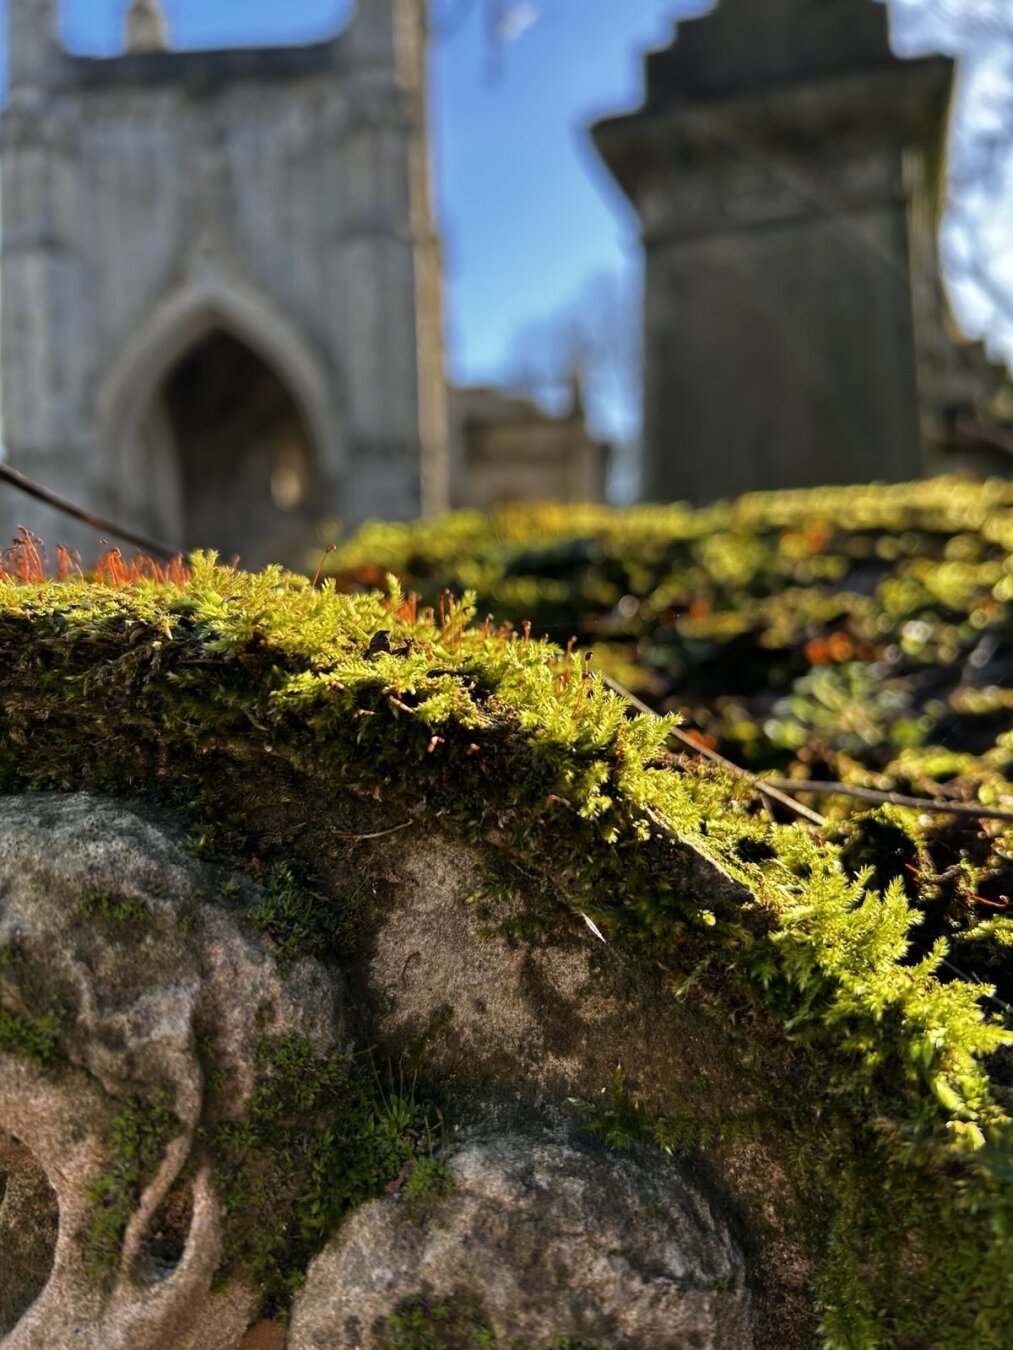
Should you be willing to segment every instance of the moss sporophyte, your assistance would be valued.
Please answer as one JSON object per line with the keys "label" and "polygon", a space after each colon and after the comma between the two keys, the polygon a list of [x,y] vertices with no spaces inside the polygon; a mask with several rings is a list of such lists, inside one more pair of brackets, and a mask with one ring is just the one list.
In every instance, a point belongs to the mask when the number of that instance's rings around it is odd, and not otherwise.
{"label": "moss sporophyte", "polygon": [[[931,863],[888,830],[842,846],[802,825],[770,821],[739,782],[708,766],[674,762],[664,747],[671,721],[636,716],[589,671],[582,654],[473,619],[473,598],[445,599],[441,614],[423,613],[392,584],[386,593],[344,594],[272,568],[249,576],[198,554],[184,572],[84,580],[0,579],[0,791],[82,788],[175,801],[230,863],[266,851],[277,861],[254,920],[287,960],[307,950],[332,958],[332,921],[271,828],[279,802],[299,802],[307,815],[341,809],[347,835],[381,834],[408,821],[480,848],[510,876],[520,868],[533,898],[548,895],[582,932],[585,914],[630,968],[663,969],[668,991],[684,987],[740,1023],[772,1026],[797,1067],[796,1098],[778,1117],[802,1110],[816,1133],[791,1158],[786,1128],[784,1167],[804,1176],[817,1211],[821,1266],[814,1293],[828,1346],[1003,1347],[1013,1343],[1009,1093],[997,1058],[1011,1038],[979,984],[951,976],[944,933],[916,948],[922,917],[909,877],[890,872],[886,852],[923,871]],[[349,1207],[386,1187],[412,1161],[403,1188],[437,1186],[440,1120],[408,1084],[376,1079],[345,1060],[319,1060],[296,1038],[262,1044],[258,1085],[245,1120],[210,1122],[208,1140],[228,1217],[228,1259],[251,1265],[280,1298]],[[601,1128],[616,1143],[706,1152],[727,1124],[717,1114],[673,1110],[667,1128],[641,1109],[625,1080],[617,1077]],[[127,1107],[120,1126],[122,1163],[96,1194],[95,1260],[114,1246],[123,1210],[146,1176],[153,1147]],[[9,1019],[0,1025],[6,1047],[45,1058],[61,1030]],[[698,895],[685,881],[688,855],[708,858],[729,882],[723,895]],[[92,922],[140,924],[144,917],[116,898],[91,899]],[[294,1099],[308,1124],[300,1134],[287,1123]],[[405,834],[388,833],[374,847],[397,851]],[[163,1111],[154,1129],[161,1143],[173,1120]],[[993,960],[1000,937],[979,940]],[[389,652],[372,640],[389,632]]]}

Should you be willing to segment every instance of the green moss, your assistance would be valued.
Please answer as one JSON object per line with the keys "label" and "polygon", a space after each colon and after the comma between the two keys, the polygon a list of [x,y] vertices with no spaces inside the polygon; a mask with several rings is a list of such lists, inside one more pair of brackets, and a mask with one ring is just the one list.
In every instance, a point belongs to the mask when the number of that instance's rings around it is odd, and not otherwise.
{"label": "green moss", "polygon": [[873,811],[862,812],[848,819],[836,832],[841,864],[851,876],[865,875],[878,890],[883,890],[895,881],[906,881],[911,891],[915,890],[914,880],[925,865],[926,858],[912,823],[910,812],[905,813],[890,807],[883,807]]}
{"label": "green moss", "polygon": [[378,1331],[379,1344],[386,1350],[498,1350],[520,1350],[520,1341],[502,1342],[491,1329],[485,1313],[473,1299],[464,1295],[453,1295],[448,1298],[435,1300],[420,1296],[404,1300]]}
{"label": "green moss", "polygon": [[242,1264],[262,1283],[272,1311],[284,1311],[309,1262],[341,1220],[360,1203],[407,1182],[418,1168],[417,1204],[438,1191],[442,1169],[431,1157],[441,1139],[442,1119],[437,1108],[420,1093],[415,1075],[390,1067],[381,1075],[370,1062],[342,1055],[318,1056],[308,1041],[292,1035],[262,1040],[257,1053],[258,1081],[243,1121],[224,1120],[211,1127],[209,1143],[215,1162],[215,1179],[224,1207],[226,1233],[222,1275]]}
{"label": "green moss", "polygon": [[71,1006],[55,994],[47,974],[41,970],[36,956],[17,934],[8,933],[6,942],[0,946],[0,1050],[26,1058],[43,1068],[53,1068],[65,1064],[66,1058],[60,1040],[61,1031],[69,1018],[73,1016]]}
{"label": "green moss", "polygon": [[630,1089],[621,1066],[616,1066],[607,1091],[597,1103],[573,1098],[571,1102],[583,1117],[584,1127],[591,1133],[600,1136],[612,1148],[621,1149],[636,1145],[655,1145],[667,1153],[679,1155],[703,1152],[718,1140],[751,1136],[760,1132],[761,1122],[754,1117],[736,1118],[711,1110],[700,1110],[684,1104],[660,1113],[649,1111]]}
{"label": "green moss", "polygon": [[[916,1148],[903,1151],[883,1148],[883,1119],[858,1127],[845,1104],[820,1099],[821,1084],[815,1077],[789,1102],[775,1102],[759,1115],[735,1116],[720,1110],[701,1112],[685,1108],[654,1114],[632,1092],[618,1068],[604,1100],[597,1103],[577,1102],[587,1127],[614,1148],[657,1146],[670,1153],[695,1155],[703,1163],[714,1148],[735,1149],[744,1140],[760,1141],[775,1154],[797,1193],[819,1208],[810,1217],[815,1225],[827,1225],[826,1250],[816,1284],[826,1345],[856,1350],[872,1346],[945,1346],[960,1350],[998,1350],[1007,1344],[1010,1322],[1006,1288],[1013,1241],[1008,1150],[989,1148],[970,1170],[935,1161],[937,1185],[926,1186],[926,1155]],[[983,1245],[982,1228],[990,1234]]]}
{"label": "green moss", "polygon": [[93,1276],[106,1277],[115,1269],[121,1257],[123,1237],[129,1220],[135,1212],[142,1192],[163,1159],[166,1147],[179,1131],[179,1121],[171,1109],[165,1091],[157,1089],[146,1099],[132,1096],[112,1119],[109,1143],[114,1160],[110,1168],[89,1186],[89,1195],[92,1205],[92,1216],[88,1240],[88,1265]]}
{"label": "green moss", "polygon": [[[939,479],[886,487],[876,485],[759,493],[694,511],[679,505],[616,509],[604,506],[512,505],[488,514],[464,513],[407,524],[370,523],[328,555],[327,566],[342,589],[377,584],[383,567],[434,605],[443,589],[475,588],[479,611],[564,641],[572,637],[593,648],[596,664],[657,707],[685,709],[717,748],[748,768],[967,803],[1013,805],[1008,668],[1013,655],[1013,490],[1009,483]],[[1013,832],[964,820],[959,831],[943,818],[917,822],[923,872],[946,873],[960,855],[969,856],[991,881],[982,893],[986,907],[1013,893]],[[925,934],[951,936],[984,907],[967,886],[960,896],[931,894]],[[966,954],[968,974],[995,978],[995,954],[982,946]],[[852,798],[821,796],[812,803],[835,820],[857,809]],[[1003,997],[1013,1003],[1013,979]]]}
{"label": "green moss", "polygon": [[78,904],[79,913],[86,918],[101,918],[114,920],[143,921],[151,918],[151,911],[143,901],[134,897],[116,894],[102,890],[96,890],[85,895]]}
{"label": "green moss", "polygon": [[449,1168],[438,1158],[424,1155],[415,1159],[401,1190],[402,1198],[409,1213],[415,1222],[420,1222],[432,1209],[432,1202],[448,1195],[454,1190],[454,1180]]}
{"label": "green moss", "polygon": [[[515,1337],[499,1337],[491,1328],[487,1314],[472,1297],[455,1293],[447,1298],[435,1299],[420,1295],[403,1301],[382,1327],[374,1329],[379,1345],[385,1350],[532,1350],[530,1343]],[[608,1350],[603,1343],[564,1337],[553,1339],[547,1350]]]}
{"label": "green moss", "polygon": [[[946,935],[930,934],[901,877],[876,890],[861,859],[851,876],[833,842],[765,819],[742,784],[705,765],[673,766],[664,746],[671,722],[629,718],[625,703],[600,685],[579,655],[471,621],[471,604],[446,600],[439,620],[416,616],[399,595],[343,596],[272,569],[250,577],[198,559],[186,584],[112,588],[84,583],[0,585],[0,786],[9,791],[75,784],[98,791],[159,794],[201,819],[202,847],[284,868],[264,902],[260,920],[284,955],[322,949],[348,914],[299,884],[295,835],[319,808],[348,854],[344,869],[383,874],[385,858],[428,829],[480,846],[508,892],[526,897],[517,932],[533,917],[539,937],[588,915],[632,969],[641,960],[720,1014],[777,1028],[795,1068],[804,1165],[819,1216],[811,1241],[827,1245],[819,1291],[828,1345],[915,1344],[931,1308],[938,1347],[970,1345],[972,1334],[1013,1338],[1000,1293],[1009,1258],[1009,1124],[1002,1082],[989,1076],[988,1056],[1009,1040],[971,982],[941,977]],[[265,1043],[249,1115],[239,1122],[208,1118],[207,1137],[227,1209],[227,1261],[248,1263],[280,1301],[339,1218],[368,1195],[411,1181],[410,1164],[435,1152],[440,1119],[405,1079],[380,1080],[359,1062],[316,1059],[303,1042]],[[710,1116],[673,1111],[665,1147],[705,1146]],[[119,1215],[142,1169],[132,1162],[104,1196]],[[631,1099],[613,1106],[612,1130],[633,1135],[645,1125]],[[701,895],[697,855],[710,857],[732,881]],[[849,1253],[848,1232],[869,1235],[871,1272],[862,1280]],[[391,652],[369,652],[374,633],[391,632]],[[955,1295],[972,1274],[976,1303]],[[791,1131],[778,1128],[780,1147],[791,1148]],[[964,584],[948,574],[931,585]]]}
{"label": "green moss", "polygon": [[[895,1156],[889,1169],[882,1166],[882,1154],[858,1145],[847,1155],[839,1145],[815,1160],[818,1175],[844,1162],[844,1172],[835,1187],[842,1200],[829,1217],[828,1253],[817,1283],[827,1343],[847,1347],[944,1345],[958,1350],[998,1350],[1009,1343],[1009,1263],[1013,1255],[1013,1220],[1009,1192],[1009,1150],[985,1151],[971,1170],[940,1166],[937,1186],[926,1186],[921,1158]],[[848,1124],[841,1119],[835,1128],[841,1136]],[[878,1205],[868,1204],[869,1193],[876,1193]],[[989,1242],[981,1242],[982,1230],[989,1233]]]}
{"label": "green moss", "polygon": [[290,961],[305,956],[332,958],[346,954],[353,946],[353,930],[361,887],[344,896],[340,906],[322,904],[319,896],[297,883],[289,867],[281,866],[274,869],[268,877],[260,898],[250,913],[251,920],[269,936],[281,960]]}
{"label": "green moss", "polygon": [[0,1006],[0,1050],[28,1059],[42,1067],[50,1067],[63,1059],[58,1040],[59,1019],[51,1014],[33,1017],[27,1016]]}

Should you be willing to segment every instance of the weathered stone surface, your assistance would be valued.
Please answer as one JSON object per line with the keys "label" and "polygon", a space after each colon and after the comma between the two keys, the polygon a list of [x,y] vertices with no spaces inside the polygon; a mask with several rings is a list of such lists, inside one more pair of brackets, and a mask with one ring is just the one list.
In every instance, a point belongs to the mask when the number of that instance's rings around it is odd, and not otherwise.
{"label": "weathered stone surface", "polygon": [[[316,962],[301,960],[282,975],[264,940],[250,933],[219,900],[221,874],[188,856],[179,837],[117,804],[88,796],[0,798],[0,1009],[8,1015],[6,1041],[0,1038],[0,1166],[8,1178],[0,1218],[3,1350],[46,1350],[69,1345],[105,1350],[225,1349],[236,1345],[257,1310],[258,1292],[240,1282],[212,1295],[209,1288],[221,1255],[221,1213],[206,1161],[197,1162],[191,1179],[180,1180],[194,1147],[207,1085],[198,1042],[201,1029],[212,1029],[223,1113],[239,1117],[252,1088],[257,1038],[292,1031],[328,1051],[340,1031],[333,982]],[[112,1258],[95,1265],[96,1188],[123,1162],[123,1112],[132,1110],[152,1159]],[[34,1057],[12,1040],[11,1026],[34,1038]],[[53,1193],[59,1208],[59,1232],[53,1235]]]}
{"label": "weathered stone surface", "polygon": [[[480,936],[479,925],[508,915],[476,911],[467,896],[490,879],[481,854],[434,833],[397,851],[354,854],[363,881],[357,958],[346,971],[304,957],[280,966],[248,913],[261,894],[249,881],[189,856],[180,832],[159,814],[87,795],[0,797],[0,1163],[7,1187],[0,1211],[0,1333],[2,1350],[42,1350],[71,1343],[92,1350],[235,1350],[243,1343],[280,1342],[280,1324],[257,1320],[263,1292],[237,1270],[224,1290],[210,1293],[225,1241],[222,1204],[215,1188],[216,1144],[201,1128],[209,1116],[243,1121],[258,1079],[258,1044],[291,1032],[319,1052],[373,1045],[380,1064],[424,1063],[467,1130],[444,1153],[457,1187],[419,1208],[382,1177],[395,1191],[351,1215],[315,1263],[287,1343],[294,1346],[381,1344],[389,1317],[426,1318],[433,1307],[537,1346],[567,1336],[609,1345],[747,1346],[809,1344],[808,1260],[784,1221],[784,1178],[759,1137],[746,1145],[715,1142],[694,1185],[663,1153],[611,1153],[589,1143],[568,1097],[598,1102],[621,1062],[646,1112],[711,1108],[746,1118],[762,1101],[762,1084],[777,1066],[750,1060],[714,1019],[560,912],[535,941]],[[128,1213],[95,1253],[101,1187],[123,1162],[125,1112],[154,1137],[127,1193]],[[758,1250],[747,1293],[743,1259],[704,1195],[722,1195]],[[686,883],[732,905],[736,883],[698,856],[686,858]],[[347,884],[347,859],[329,881],[321,853],[321,904]],[[297,1230],[298,1216],[281,1209],[281,1232]]]}
{"label": "weathered stone surface", "polygon": [[[661,1001],[649,978],[570,916],[558,917],[551,938],[523,942],[488,937],[482,933],[523,908],[523,896],[486,914],[469,901],[489,879],[479,854],[441,838],[403,851],[393,895],[372,917],[369,953],[356,973],[356,1000],[368,1010],[370,1031],[394,1051],[424,1039],[430,1061],[444,1072],[480,1088],[504,1082],[558,1096],[601,1088],[617,1062],[636,1066],[638,1080],[669,1093],[675,1080],[706,1069],[713,1074],[728,1066],[727,1103],[742,1099],[741,1067],[715,1063],[714,1044],[723,1032],[689,1002]],[[719,903],[743,904],[746,891],[711,862],[687,849],[686,882]]]}
{"label": "weathered stone surface", "polygon": [[566,1337],[614,1347],[696,1347],[700,1350],[745,1350],[754,1343],[744,1260],[708,1202],[673,1165],[590,1151],[564,1134],[543,1132],[481,1136],[453,1147],[448,1160],[455,1187],[449,1194],[429,1201],[423,1216],[400,1196],[385,1197],[357,1211],[310,1267],[309,1277],[294,1306],[288,1350],[390,1346],[407,1316],[429,1320],[445,1345],[476,1343],[466,1333],[482,1326],[506,1343],[549,1346]]}
{"label": "weathered stone surface", "polygon": [[[533,1101],[607,1101],[617,1064],[647,1112],[664,1115],[687,1110],[698,1119],[712,1113],[727,1121],[747,1121],[763,1112],[768,1094],[794,1091],[784,1068],[760,1037],[737,1036],[733,1023],[692,997],[674,998],[664,973],[603,942],[573,919],[555,922],[549,935],[527,941],[483,936],[483,928],[505,921],[525,907],[523,895],[484,910],[470,901],[490,878],[480,853],[432,836],[421,845],[403,850],[391,875],[392,891],[368,918],[369,942],[360,967],[351,973],[356,1016],[363,1019],[371,1041],[393,1059],[425,1043],[427,1069],[447,1083],[482,1094],[510,1089]],[[710,1182],[732,1201],[755,1239],[758,1255],[753,1272],[758,1344],[774,1347],[816,1344],[811,1295],[812,1254],[799,1226],[799,1201],[768,1138],[732,1129],[726,1139],[712,1140],[706,1148]],[[691,893],[708,896],[714,906],[743,904],[742,888],[706,858],[686,852],[684,882]]]}
{"label": "weathered stone surface", "polygon": [[13,1326],[43,1288],[51,1272],[57,1235],[58,1213],[55,1194],[44,1172],[27,1147],[0,1132],[0,1251],[2,1258],[0,1269],[0,1329]]}

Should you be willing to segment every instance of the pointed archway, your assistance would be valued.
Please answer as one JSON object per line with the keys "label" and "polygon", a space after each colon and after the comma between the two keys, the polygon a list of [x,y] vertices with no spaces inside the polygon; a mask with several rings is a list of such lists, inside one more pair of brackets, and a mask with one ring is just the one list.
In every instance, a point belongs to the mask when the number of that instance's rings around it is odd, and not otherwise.
{"label": "pointed archway", "polygon": [[315,454],[305,422],[282,379],[254,350],[221,327],[206,333],[176,361],[155,393],[143,423],[142,438],[147,455],[160,463],[156,470],[175,502],[180,541],[185,549],[214,548],[225,558],[237,554],[248,568],[278,561],[297,568],[304,563],[312,544],[317,503]]}
{"label": "pointed archway", "polygon": [[333,381],[296,328],[272,305],[246,289],[209,283],[173,292],[130,338],[101,385],[97,408],[103,449],[96,495],[118,517],[186,549],[215,547],[224,558],[238,552],[243,566],[254,567],[273,561],[303,567],[314,546],[314,524],[336,515],[346,454]]}

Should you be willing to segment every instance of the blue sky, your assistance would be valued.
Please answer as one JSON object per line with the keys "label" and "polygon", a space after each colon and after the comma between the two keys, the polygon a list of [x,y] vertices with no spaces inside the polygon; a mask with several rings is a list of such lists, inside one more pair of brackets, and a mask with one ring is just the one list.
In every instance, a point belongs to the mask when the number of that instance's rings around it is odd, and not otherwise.
{"label": "blue sky", "polygon": [[[639,267],[634,219],[591,152],[585,127],[596,114],[636,105],[641,91],[641,52],[668,39],[674,19],[706,7],[706,0],[499,0],[509,40],[501,44],[492,70],[483,0],[433,0],[435,13],[451,30],[434,44],[433,97],[437,192],[446,254],[448,351],[452,376],[459,379],[493,379],[517,358],[518,334],[572,304],[590,277],[606,272],[635,278]],[[995,41],[1011,0],[891,0],[896,33],[908,53],[940,48],[965,58],[958,131],[965,163],[973,160],[978,137],[987,141],[989,117],[1003,119],[1013,101],[1011,42]],[[1013,226],[1013,157],[1008,155],[995,183],[963,185],[963,211],[953,214],[945,236],[961,314],[975,334],[986,332],[1013,358]],[[181,46],[301,41],[329,34],[348,19],[350,0],[165,0],[175,42]],[[116,51],[121,44],[126,0],[62,0],[62,28],[68,46],[101,55]],[[975,276],[984,257],[995,276]],[[997,196],[1008,195],[1009,212],[997,209]]]}

